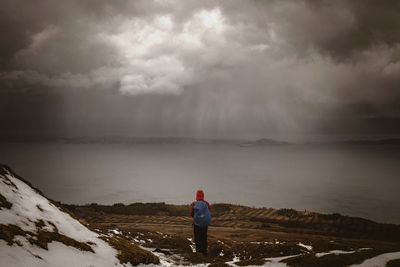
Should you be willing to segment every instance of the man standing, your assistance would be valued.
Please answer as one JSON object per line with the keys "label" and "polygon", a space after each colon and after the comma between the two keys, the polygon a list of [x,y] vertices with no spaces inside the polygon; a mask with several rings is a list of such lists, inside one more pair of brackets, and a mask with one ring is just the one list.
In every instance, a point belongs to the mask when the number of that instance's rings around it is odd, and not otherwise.
{"label": "man standing", "polygon": [[211,222],[211,217],[210,206],[208,202],[204,200],[204,193],[201,189],[196,192],[196,201],[191,204],[191,209],[190,214],[193,218],[194,238],[196,247],[196,251],[207,255],[207,234],[208,226]]}

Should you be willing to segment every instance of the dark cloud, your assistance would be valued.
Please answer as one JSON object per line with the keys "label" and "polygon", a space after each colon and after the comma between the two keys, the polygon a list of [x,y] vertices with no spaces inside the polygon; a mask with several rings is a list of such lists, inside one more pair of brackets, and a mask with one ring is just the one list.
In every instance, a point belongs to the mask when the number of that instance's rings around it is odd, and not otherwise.
{"label": "dark cloud", "polygon": [[355,28],[350,29],[342,38],[335,40],[330,46],[328,42],[325,45],[326,49],[343,56],[347,56],[351,55],[351,52],[373,48],[374,46],[381,45],[396,46],[400,41],[400,21],[397,15],[400,9],[400,1],[389,0],[381,1],[368,0],[366,1],[349,1],[348,5],[356,20]]}
{"label": "dark cloud", "polygon": [[393,124],[400,119],[400,25],[398,1],[177,1],[170,0],[134,1],[6,1],[0,3],[0,103],[1,133],[9,135],[144,135],[157,136],[236,137],[255,138],[265,136],[342,133],[360,135],[371,133],[399,134],[400,129]]}

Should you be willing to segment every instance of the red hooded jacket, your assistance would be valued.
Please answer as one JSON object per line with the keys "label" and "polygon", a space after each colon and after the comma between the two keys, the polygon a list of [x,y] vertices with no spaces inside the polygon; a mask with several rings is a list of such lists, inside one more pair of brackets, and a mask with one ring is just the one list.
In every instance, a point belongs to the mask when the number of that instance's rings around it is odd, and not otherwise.
{"label": "red hooded jacket", "polygon": [[[201,190],[197,190],[196,195],[196,201],[204,201],[207,205],[208,208],[211,212],[211,207],[209,203],[208,202],[204,200],[204,192]],[[196,202],[192,202],[190,209],[190,216],[193,217],[194,217],[194,206]]]}

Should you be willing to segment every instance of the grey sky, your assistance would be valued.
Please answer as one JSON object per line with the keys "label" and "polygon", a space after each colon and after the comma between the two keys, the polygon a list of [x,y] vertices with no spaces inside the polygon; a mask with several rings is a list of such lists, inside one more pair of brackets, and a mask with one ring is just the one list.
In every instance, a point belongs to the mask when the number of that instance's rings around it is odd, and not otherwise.
{"label": "grey sky", "polygon": [[30,135],[83,136],[114,135],[137,136],[182,136],[228,138],[254,138],[312,134],[387,135],[400,133],[400,1],[281,1],[171,1],[167,0],[119,1],[31,1],[3,0],[0,5],[0,115],[0,135]]}

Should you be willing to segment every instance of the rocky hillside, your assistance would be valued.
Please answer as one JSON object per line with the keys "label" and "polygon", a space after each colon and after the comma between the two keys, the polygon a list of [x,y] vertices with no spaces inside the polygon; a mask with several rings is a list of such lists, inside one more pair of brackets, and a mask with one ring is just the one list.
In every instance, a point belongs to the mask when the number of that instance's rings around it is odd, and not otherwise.
{"label": "rocky hillside", "polygon": [[94,266],[98,267],[123,266],[130,266],[142,263],[159,263],[158,257],[136,245],[126,243],[127,241],[111,235],[104,235],[96,233],[90,230],[69,214],[44,196],[41,192],[30,185],[4,165],[0,165],[0,265],[9,267],[16,266]]}
{"label": "rocky hillside", "polygon": [[359,218],[353,218],[336,214],[326,215],[310,212],[297,211],[289,209],[259,209],[227,204],[213,204],[212,211],[214,220],[208,231],[208,255],[204,256],[195,252],[192,227],[187,205],[173,205],[162,203],[143,203],[104,205],[93,204],[84,206],[64,205],[50,200],[4,165],[0,165],[0,266],[14,267],[19,266],[92,266],[96,267],[109,266],[132,266],[142,264],[162,266],[195,266],[200,267],[237,266],[302,267],[343,267],[400,266],[400,226],[377,223]]}

